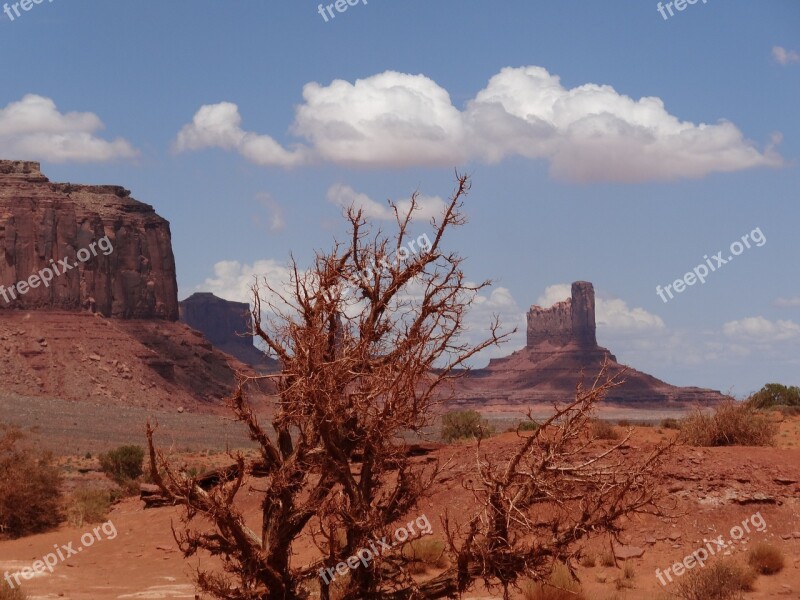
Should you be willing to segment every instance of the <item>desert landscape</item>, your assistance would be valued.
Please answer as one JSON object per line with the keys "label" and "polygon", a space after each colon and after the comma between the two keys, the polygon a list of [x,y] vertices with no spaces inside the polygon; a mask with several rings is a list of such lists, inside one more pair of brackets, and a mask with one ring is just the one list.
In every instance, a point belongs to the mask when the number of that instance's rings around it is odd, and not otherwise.
{"label": "desert landscape", "polygon": [[165,5],[151,14],[92,0],[78,6],[29,0],[2,6],[0,47],[25,57],[27,67],[5,78],[0,113],[0,600],[434,600],[738,600],[800,597],[800,293],[797,289],[797,119],[800,5],[780,0],[753,7],[684,0],[636,7],[509,2],[506,6],[338,1],[331,4],[241,6],[225,15],[207,0],[185,7]]}

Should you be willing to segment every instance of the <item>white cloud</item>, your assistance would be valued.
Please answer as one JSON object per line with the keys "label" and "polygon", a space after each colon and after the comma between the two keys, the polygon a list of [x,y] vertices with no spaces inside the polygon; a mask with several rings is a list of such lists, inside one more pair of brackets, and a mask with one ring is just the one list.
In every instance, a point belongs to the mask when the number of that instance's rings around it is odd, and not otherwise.
{"label": "white cloud", "polygon": [[793,296],[795,297],[786,298],[780,297],[773,302],[774,306],[781,308],[793,308],[800,307],[800,296]]}
{"label": "white cloud", "polygon": [[[260,288],[265,280],[275,289],[287,294],[291,291],[289,287],[291,272],[286,264],[271,259],[267,259],[248,264],[237,261],[219,261],[214,266],[214,276],[205,280],[203,284],[196,287],[193,291],[212,292],[217,296],[228,300],[252,303],[253,298],[251,287],[258,282]],[[262,297],[277,302],[277,298],[262,290]]]}
{"label": "white cloud", "polygon": [[0,153],[9,158],[58,162],[102,162],[116,159],[137,157],[138,152],[129,142],[121,138],[110,141],[98,137],[94,134],[105,127],[96,114],[75,112],[61,113],[52,99],[30,93],[18,101],[9,103],[5,108],[0,108]]}
{"label": "white cloud", "polygon": [[174,147],[179,152],[217,147],[227,150],[236,150],[249,161],[262,166],[274,166],[291,167],[302,163],[304,159],[302,150],[288,151],[283,148],[270,136],[246,132],[240,128],[241,120],[237,105],[229,102],[223,102],[216,104],[202,106],[194,116],[192,123],[185,125],[178,134]]}
{"label": "white cloud", "polygon": [[726,336],[746,341],[769,343],[796,339],[800,334],[800,325],[788,320],[771,321],[761,316],[756,316],[728,322],[723,325],[723,331]]}
{"label": "white cloud", "polygon": [[[630,308],[624,300],[616,298],[605,298],[596,294],[595,307],[597,329],[607,334],[656,332],[665,328],[665,324],[661,318],[648,312],[642,308]],[[546,288],[544,293],[537,299],[537,305],[547,309],[556,303],[571,298],[571,284],[554,284]]]}
{"label": "white cloud", "polygon": [[[256,199],[261,205],[265,207],[269,215],[269,219],[265,229],[272,233],[278,233],[284,230],[286,225],[283,209],[279,203],[267,192],[257,194]],[[260,223],[261,220],[259,216],[255,216],[256,222]]]}
{"label": "white cloud", "polygon": [[[326,196],[328,201],[344,209],[352,206],[363,211],[363,216],[370,219],[387,220],[393,220],[395,216],[393,211],[388,204],[383,205],[373,200],[365,194],[357,192],[352,188],[344,184],[333,184],[328,190]],[[414,219],[428,220],[433,217],[440,217],[447,206],[441,197],[419,195],[417,199],[418,207],[414,214]],[[412,202],[409,198],[395,202],[402,217],[410,208]]]}
{"label": "white cloud", "polygon": [[714,124],[683,122],[668,112],[658,97],[629,98],[607,85],[590,83],[569,89],[562,87],[559,77],[540,67],[503,68],[462,110],[453,105],[448,91],[426,76],[387,71],[351,83],[339,79],[326,86],[312,82],[303,87],[304,103],[298,107],[291,131],[307,143],[290,152],[282,148],[273,138],[243,131],[237,105],[227,102],[201,107],[191,124],[181,129],[176,144],[177,150],[193,150],[214,146],[238,151],[248,159],[262,165],[290,166],[311,161],[366,167],[453,166],[472,160],[494,163],[513,156],[547,160],[554,177],[580,182],[603,181],[633,182],[701,177],[716,172],[728,172],[763,166],[782,166],[783,160],[770,145],[762,152],[744,138],[737,126],[724,120]]}
{"label": "white cloud", "polygon": [[785,65],[792,63],[800,62],[800,54],[794,50],[788,50],[781,46],[774,46],[772,49],[772,54],[773,58],[778,64]]}

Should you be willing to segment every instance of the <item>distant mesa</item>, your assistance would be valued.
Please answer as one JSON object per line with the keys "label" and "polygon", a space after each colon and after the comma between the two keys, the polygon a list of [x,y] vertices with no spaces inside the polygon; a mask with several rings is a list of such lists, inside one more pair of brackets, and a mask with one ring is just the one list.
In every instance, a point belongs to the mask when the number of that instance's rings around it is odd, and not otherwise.
{"label": "distant mesa", "polygon": [[[625,368],[609,350],[598,345],[596,340],[595,297],[593,285],[589,282],[580,281],[572,283],[571,298],[547,308],[532,306],[527,314],[527,346],[505,358],[491,360],[486,368],[473,370],[456,384],[453,403],[468,405],[517,405],[535,403],[563,402],[574,398],[576,384],[583,376],[587,385],[591,383],[607,359],[610,374],[617,374]],[[669,405],[712,404],[726,398],[719,391],[694,387],[677,387],[629,367],[624,374],[625,384],[611,390],[606,398],[606,402],[642,407],[664,407]]]}
{"label": "distant mesa", "polygon": [[214,347],[261,371],[271,371],[277,368],[277,361],[267,356],[253,344],[252,325],[252,318],[249,304],[231,301],[220,298],[209,292],[197,292],[179,303],[180,321],[203,333]]}
{"label": "distant mesa", "polygon": [[[27,280],[41,270],[66,259],[74,267],[53,279],[49,286],[40,285],[6,302],[0,297],[0,309],[50,309],[74,311],[89,310],[107,317],[130,319],[160,319],[174,321],[178,319],[177,283],[169,222],[155,213],[152,206],[135,200],[124,187],[109,185],[85,185],[51,182],[41,172],[39,162],[0,160],[0,283],[8,287]],[[85,263],[76,259],[78,252],[105,236],[109,237],[113,250],[109,255],[99,252]]]}

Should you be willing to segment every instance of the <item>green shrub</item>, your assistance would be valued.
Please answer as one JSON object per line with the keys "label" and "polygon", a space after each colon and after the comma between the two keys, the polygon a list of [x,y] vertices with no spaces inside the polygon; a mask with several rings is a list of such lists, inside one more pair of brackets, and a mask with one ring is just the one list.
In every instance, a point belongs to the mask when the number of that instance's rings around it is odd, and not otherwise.
{"label": "green shrub", "polygon": [[7,430],[0,438],[0,535],[16,538],[45,531],[58,525],[61,520],[60,506],[61,502],[61,477],[51,455],[46,453],[37,453],[20,449],[17,444],[24,436],[16,430]]}
{"label": "green shrub", "polygon": [[768,383],[760,390],[749,397],[746,402],[751,407],[757,409],[763,409],[778,406],[789,406],[800,407],[800,387],[794,386],[787,386],[775,383]]}
{"label": "green shrub", "polygon": [[730,559],[726,560],[718,560],[711,564],[704,567],[690,571],[677,585],[676,596],[684,600],[739,600],[744,598],[743,592],[752,590],[757,575],[750,569]]}
{"label": "green shrub", "polygon": [[611,423],[607,421],[599,419],[592,419],[590,423],[591,436],[596,439],[609,440],[614,440],[619,439],[620,435]]}
{"label": "green shrub", "polygon": [[22,591],[19,587],[10,587],[5,580],[0,580],[0,600],[27,600],[28,598],[27,594]]}
{"label": "green shrub", "polygon": [[764,543],[759,543],[749,551],[747,557],[749,565],[759,573],[763,575],[771,575],[777,573],[783,569],[785,565],[784,557],[780,550],[774,546]]}
{"label": "green shrub", "polygon": [[71,496],[66,509],[67,519],[70,524],[76,527],[81,527],[85,524],[101,523],[105,520],[111,506],[111,496],[110,491],[93,488],[84,488],[77,488]]}
{"label": "green shrub", "polygon": [[517,430],[523,432],[530,432],[539,430],[539,425],[537,422],[530,420],[526,420],[519,423]]}
{"label": "green shrub", "polygon": [[107,476],[120,485],[129,480],[135,480],[142,476],[143,470],[144,449],[142,447],[133,445],[124,445],[99,456],[101,468]]}
{"label": "green shrub", "polygon": [[681,431],[687,443],[697,446],[731,446],[735,445],[754,446],[768,446],[773,444],[778,428],[769,416],[758,412],[748,404],[730,400],[719,404],[712,415],[698,409],[684,419],[681,424]]}
{"label": "green shrub", "polygon": [[473,438],[478,439],[485,437],[491,433],[491,428],[486,420],[482,419],[481,415],[477,411],[471,410],[464,411],[452,411],[443,415],[442,419],[441,436],[443,440],[449,443],[461,439],[469,439]]}

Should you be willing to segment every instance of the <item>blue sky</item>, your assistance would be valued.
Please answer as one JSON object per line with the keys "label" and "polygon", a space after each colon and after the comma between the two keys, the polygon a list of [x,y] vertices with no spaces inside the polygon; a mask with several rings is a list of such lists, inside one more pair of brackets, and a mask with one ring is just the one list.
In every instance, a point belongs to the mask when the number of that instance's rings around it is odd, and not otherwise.
{"label": "blue sky", "polygon": [[[473,174],[473,188],[466,207],[471,223],[451,236],[450,245],[468,257],[467,275],[474,280],[492,278],[496,286],[477,301],[469,326],[474,337],[495,311],[510,325],[520,325],[530,304],[560,300],[571,280],[592,280],[598,293],[598,338],[623,361],[675,384],[707,386],[743,394],[771,381],[799,385],[800,313],[797,158],[800,153],[800,4],[795,1],[700,0],[665,20],[651,1],[588,2],[368,0],[325,22],[312,1],[135,3],[45,0],[11,19],[0,13],[0,53],[4,58],[0,98],[0,157],[40,160],[50,180],[122,184],[171,222],[181,298],[201,289],[244,301],[254,273],[280,279],[290,251],[302,263],[342,232],[341,203],[358,200],[380,219],[385,198],[402,199],[419,189],[431,210],[451,191],[455,166]],[[656,293],[710,257],[758,227],[766,239],[664,304]],[[501,353],[523,344],[523,331]]]}

